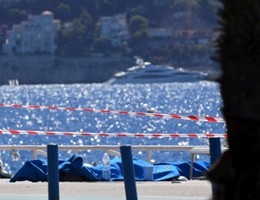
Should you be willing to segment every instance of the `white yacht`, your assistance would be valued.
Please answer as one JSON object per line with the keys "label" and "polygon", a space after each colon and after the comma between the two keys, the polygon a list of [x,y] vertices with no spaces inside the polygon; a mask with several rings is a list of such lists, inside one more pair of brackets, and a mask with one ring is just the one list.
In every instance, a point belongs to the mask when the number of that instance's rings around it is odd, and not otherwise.
{"label": "white yacht", "polygon": [[108,83],[112,84],[116,84],[139,83],[156,83],[179,82],[191,82],[203,80],[207,80],[208,76],[208,74],[202,72],[183,70],[185,69],[179,68],[177,69],[173,67],[157,65],[152,64],[149,62],[144,62],[142,59],[138,58],[136,60],[137,65],[129,68],[128,67],[127,71],[119,72],[114,75],[114,77],[109,80]]}

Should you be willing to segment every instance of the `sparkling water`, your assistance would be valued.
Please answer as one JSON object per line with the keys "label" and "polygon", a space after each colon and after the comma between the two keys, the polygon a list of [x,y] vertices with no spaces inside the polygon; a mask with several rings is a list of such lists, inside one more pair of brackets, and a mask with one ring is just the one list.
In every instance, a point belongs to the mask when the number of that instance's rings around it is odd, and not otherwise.
{"label": "sparkling water", "polygon": [[[67,107],[118,110],[137,112],[146,112],[152,110],[158,113],[202,116],[222,117],[221,109],[222,105],[222,101],[218,83],[206,81],[186,83],[146,84],[130,84],[120,85],[98,84],[75,84],[63,85],[59,84],[49,85],[34,85],[0,86],[0,104],[14,104]],[[44,109],[30,109],[20,108],[0,107],[0,129],[47,131],[94,132],[117,133],[121,132],[132,133],[217,133],[221,134],[226,132],[225,124],[183,120],[146,117],[77,111],[71,111]],[[204,138],[197,139],[195,138],[159,138],[109,137],[71,136],[7,135],[1,135],[0,145],[46,145],[50,143],[55,143],[61,145],[122,145],[126,144],[143,145],[208,145],[208,139]],[[20,168],[25,161],[32,159],[32,154],[28,151],[20,152],[20,160],[13,160],[9,151],[1,151],[0,155],[5,165],[6,170],[13,172]],[[160,162],[182,160],[189,160],[189,155],[183,152],[159,152],[153,155],[153,161]],[[97,151],[93,152],[80,152],[86,162],[98,162],[102,156],[102,152]],[[60,152],[60,158],[67,159],[74,152],[68,151],[66,152]],[[146,158],[145,153],[140,151],[133,154],[139,158]]]}

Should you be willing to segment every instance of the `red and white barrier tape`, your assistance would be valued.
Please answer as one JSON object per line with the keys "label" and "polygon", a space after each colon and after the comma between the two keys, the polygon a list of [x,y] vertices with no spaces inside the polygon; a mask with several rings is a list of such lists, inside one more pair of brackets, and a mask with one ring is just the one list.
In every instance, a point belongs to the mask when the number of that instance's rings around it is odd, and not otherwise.
{"label": "red and white barrier tape", "polygon": [[161,133],[106,133],[100,132],[100,133],[80,132],[67,132],[49,131],[45,131],[25,130],[0,130],[0,135],[6,134],[7,135],[51,135],[56,136],[54,135],[61,136],[78,136],[107,137],[135,137],[140,138],[138,137],[164,138],[183,138],[181,137],[190,138],[227,138],[227,134],[208,133],[202,134],[191,133],[187,134],[173,133],[169,133],[165,134]]}
{"label": "red and white barrier tape", "polygon": [[142,112],[138,112],[120,111],[103,109],[101,110],[90,108],[78,108],[68,107],[48,106],[29,105],[13,104],[0,104],[0,108],[3,107],[17,108],[34,109],[43,109],[56,110],[75,111],[80,111],[98,113],[117,114],[130,115],[135,116],[139,116],[156,117],[166,119],[175,119],[186,120],[197,121],[210,122],[221,123],[225,123],[225,121],[223,118],[215,117],[200,117],[191,115],[189,116],[183,116],[176,114],[166,114],[156,113]]}

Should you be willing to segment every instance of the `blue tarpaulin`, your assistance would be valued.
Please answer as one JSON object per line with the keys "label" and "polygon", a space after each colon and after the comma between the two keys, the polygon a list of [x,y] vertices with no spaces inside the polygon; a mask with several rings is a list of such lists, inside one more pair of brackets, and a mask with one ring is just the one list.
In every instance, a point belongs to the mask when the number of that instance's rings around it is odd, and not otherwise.
{"label": "blue tarpaulin", "polygon": [[[134,158],[133,160],[135,176],[136,181],[137,180],[143,181],[152,180],[147,178],[147,169],[152,169],[152,179],[155,181],[161,181],[172,180],[181,176],[189,178],[190,168],[190,162],[172,162],[151,164],[143,160],[138,159]],[[66,160],[59,160],[59,173],[60,181],[102,181],[102,164],[95,166],[90,165],[83,162],[83,158],[77,155],[73,155],[70,159]],[[39,160],[26,161],[19,171],[11,177],[10,182],[23,181],[29,181],[34,182],[43,181],[47,181],[48,172],[47,171],[47,161]],[[123,174],[122,163],[121,158],[116,158],[111,160],[110,164],[111,174],[111,179],[115,181],[123,180]],[[209,170],[210,165],[209,162],[198,161],[194,162],[193,173],[193,177],[203,176],[205,172]]]}

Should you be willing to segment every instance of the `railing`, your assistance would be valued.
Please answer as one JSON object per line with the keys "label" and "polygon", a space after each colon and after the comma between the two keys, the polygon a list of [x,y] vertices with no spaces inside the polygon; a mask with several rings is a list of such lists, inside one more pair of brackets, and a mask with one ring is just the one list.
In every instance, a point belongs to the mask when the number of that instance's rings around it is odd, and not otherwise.
{"label": "railing", "polygon": [[[208,147],[194,146],[190,146],[168,145],[162,145],[164,146],[156,145],[133,145],[131,146],[134,152],[135,150],[140,151],[146,151],[147,153],[147,161],[150,162],[152,158],[152,155],[153,151],[184,151],[191,152],[191,150],[195,148],[199,148],[208,149]],[[86,145],[82,146],[70,145],[60,145],[59,148],[60,151],[66,150],[70,150],[74,152],[74,153],[78,153],[80,151],[98,150],[102,150],[107,152],[112,155],[119,156],[120,156],[120,146],[118,145]],[[45,145],[0,145],[0,151],[4,150],[15,151],[27,150],[31,150],[32,152],[33,159],[37,159],[37,155],[42,155],[47,156],[47,146]]]}
{"label": "railing", "polygon": [[[146,151],[147,153],[147,159],[146,157],[147,162],[151,162],[152,158],[152,155],[153,151],[184,151],[189,152],[191,156],[191,160],[190,177],[192,180],[193,174],[193,170],[192,172],[194,162],[195,160],[195,155],[202,154],[210,156],[210,148],[205,146],[191,146],[169,145],[162,145],[164,146],[156,145],[133,145],[131,147],[133,151]],[[120,150],[120,146],[118,145],[86,145],[82,146],[70,145],[63,145],[59,146],[59,151],[69,150],[75,153],[77,153],[80,151],[86,151],[101,150],[106,152],[112,155],[120,157],[121,155]],[[47,157],[47,145],[0,145],[0,151],[6,150],[13,151],[14,155],[17,151],[26,150],[31,150],[33,159],[37,159],[37,156],[40,155]],[[223,152],[227,150],[229,148],[225,147],[221,147],[221,151]]]}

